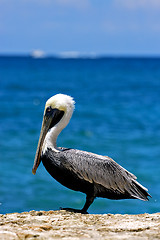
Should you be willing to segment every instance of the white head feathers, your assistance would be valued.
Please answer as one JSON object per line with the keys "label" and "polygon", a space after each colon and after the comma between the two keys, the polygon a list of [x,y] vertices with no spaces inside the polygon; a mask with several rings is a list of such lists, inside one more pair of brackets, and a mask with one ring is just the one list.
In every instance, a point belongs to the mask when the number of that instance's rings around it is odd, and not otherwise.
{"label": "white head feathers", "polygon": [[47,100],[46,104],[45,109],[49,106],[53,107],[52,108],[52,109],[56,108],[65,112],[71,111],[73,114],[73,111],[75,107],[75,102],[72,97],[64,94],[57,94],[53,96]]}

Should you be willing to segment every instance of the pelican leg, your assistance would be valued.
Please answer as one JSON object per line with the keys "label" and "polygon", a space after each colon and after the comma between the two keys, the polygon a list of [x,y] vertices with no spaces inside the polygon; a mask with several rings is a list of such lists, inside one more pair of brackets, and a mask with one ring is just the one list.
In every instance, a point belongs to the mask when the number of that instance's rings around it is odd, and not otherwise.
{"label": "pelican leg", "polygon": [[84,206],[81,211],[83,212],[81,213],[89,213],[87,211],[90,206],[93,202],[95,198],[94,196],[87,195],[86,197],[86,201]]}
{"label": "pelican leg", "polygon": [[60,210],[65,210],[71,212],[77,213],[88,214],[87,209],[88,211],[89,206],[93,203],[95,197],[93,196],[86,196],[86,201],[84,206],[81,210],[70,208],[60,208]]}

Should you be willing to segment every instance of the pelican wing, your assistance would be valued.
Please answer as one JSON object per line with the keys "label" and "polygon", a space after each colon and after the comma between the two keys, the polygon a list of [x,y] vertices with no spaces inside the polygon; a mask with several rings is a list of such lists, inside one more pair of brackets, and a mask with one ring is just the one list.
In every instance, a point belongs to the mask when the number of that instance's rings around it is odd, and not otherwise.
{"label": "pelican wing", "polygon": [[129,172],[118,164],[113,160],[107,156],[103,156],[87,152],[73,149],[70,149],[62,153],[66,156],[62,156],[64,157],[62,158],[67,160],[62,162],[64,163],[62,164],[67,164],[67,168],[74,172],[80,178],[90,182],[100,184],[108,189],[115,191],[115,190],[120,192],[121,193],[129,192],[133,197],[139,198],[144,200],[144,197],[140,197],[141,193],[140,195],[139,189],[144,190],[142,191],[147,191],[147,189],[145,188],[140,184],[136,181],[136,176]]}

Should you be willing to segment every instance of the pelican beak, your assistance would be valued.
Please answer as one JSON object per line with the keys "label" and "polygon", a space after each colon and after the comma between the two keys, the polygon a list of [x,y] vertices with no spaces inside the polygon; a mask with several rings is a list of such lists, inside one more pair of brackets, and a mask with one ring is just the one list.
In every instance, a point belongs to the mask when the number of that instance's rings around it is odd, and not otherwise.
{"label": "pelican beak", "polygon": [[41,154],[44,141],[47,133],[49,129],[51,129],[53,127],[60,121],[64,114],[64,111],[54,108],[53,110],[51,107],[47,107],[44,114],[41,130],[39,140],[37,149],[35,157],[34,164],[32,170],[32,172],[35,176],[36,172],[36,171],[41,161]]}
{"label": "pelican beak", "polygon": [[43,119],[40,135],[38,144],[36,153],[33,167],[32,170],[32,172],[35,176],[36,172],[36,171],[41,161],[41,158],[40,160],[43,145],[45,137],[48,131],[51,127],[53,118],[54,118],[55,110],[56,109],[48,108],[45,113]]}

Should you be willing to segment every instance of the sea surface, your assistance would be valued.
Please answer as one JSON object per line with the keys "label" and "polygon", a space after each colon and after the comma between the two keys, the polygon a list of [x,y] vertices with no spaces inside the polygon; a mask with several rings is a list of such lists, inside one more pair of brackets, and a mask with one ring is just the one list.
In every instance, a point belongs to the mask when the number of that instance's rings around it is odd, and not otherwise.
{"label": "sea surface", "polygon": [[148,188],[152,198],[146,202],[138,200],[113,200],[97,198],[89,209],[89,213],[110,213],[129,214],[152,213],[160,211],[160,58],[122,58],[118,57],[87,59],[63,59],[51,57],[40,59],[35,59],[31,57],[0,57],[0,213],[20,212],[33,210],[57,210],[62,207],[82,208],[85,201],[85,195],[68,189],[57,182],[52,178],[41,164],[35,176],[31,173],[40,131],[44,108],[46,100],[57,93],[70,94],[76,100],[76,107],[72,118],[68,126],[63,130],[58,139],[58,146],[74,148],[109,156],[129,171],[135,174],[141,184]]}

